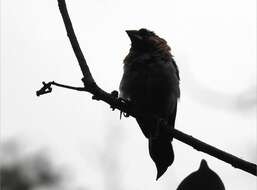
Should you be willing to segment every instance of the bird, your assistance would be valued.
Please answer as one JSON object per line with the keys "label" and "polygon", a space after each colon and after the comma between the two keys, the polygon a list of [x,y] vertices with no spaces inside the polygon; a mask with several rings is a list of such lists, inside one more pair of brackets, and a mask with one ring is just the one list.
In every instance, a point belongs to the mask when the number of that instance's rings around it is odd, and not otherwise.
{"label": "bird", "polygon": [[179,185],[177,188],[177,190],[196,190],[194,189],[201,190],[225,190],[225,188],[224,184],[218,174],[209,167],[206,160],[202,159],[198,170],[193,172],[184,179],[183,180]]}
{"label": "bird", "polygon": [[168,130],[172,130],[174,128],[177,109],[177,103],[180,96],[180,89],[179,87],[180,79],[178,67],[171,53],[171,49],[165,40],[154,33],[154,32],[144,28],[137,30],[125,30],[131,41],[131,46],[128,54],[123,61],[123,75],[120,83],[119,90],[120,92],[119,97],[130,102],[134,109],[142,113],[157,116],[158,120],[156,117],[136,117],[136,120],[144,135],[148,140],[148,147],[150,156],[154,162],[157,170],[156,181],[165,173],[167,169],[174,161],[174,155],[173,148],[171,143],[173,138],[168,136],[167,131],[160,127],[161,121],[166,121]]}

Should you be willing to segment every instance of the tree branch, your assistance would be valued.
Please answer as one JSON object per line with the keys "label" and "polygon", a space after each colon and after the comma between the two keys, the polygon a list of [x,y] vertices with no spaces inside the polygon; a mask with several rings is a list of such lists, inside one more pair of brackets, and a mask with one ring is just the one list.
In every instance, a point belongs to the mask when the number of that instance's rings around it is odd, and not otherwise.
{"label": "tree branch", "polygon": [[93,83],[94,81],[86,61],[80,47],[75,34],[67,9],[65,0],[58,0],[58,4],[61,15],[62,15],[63,21],[65,25],[67,33],[67,35],[69,39],[79,64],[84,77],[88,78],[87,79],[87,82],[89,82]]}
{"label": "tree branch", "polygon": [[[85,91],[93,94],[93,99],[105,101],[108,104],[114,109],[118,109],[134,117],[154,117],[158,119],[162,119],[154,115],[148,115],[139,112],[126,102],[119,99],[114,95],[106,92],[99,87],[95,82],[91,74],[88,66],[81,50],[72,26],[72,24],[67,11],[65,0],[58,0],[59,7],[66,29],[69,39],[80,66],[82,72],[84,77],[82,80],[84,84],[84,87],[74,87],[57,83],[55,82],[43,83],[44,86],[37,92],[38,96],[52,91],[51,85],[62,87],[74,90]],[[168,130],[165,123],[160,127],[164,127],[168,134],[170,138],[173,137],[178,140],[196,149],[196,150],[204,152],[225,162],[230,164],[236,168],[240,169],[256,176],[257,174],[256,168],[256,164],[246,161],[235,156],[218,149],[182,132],[176,129],[172,130],[173,131]]]}

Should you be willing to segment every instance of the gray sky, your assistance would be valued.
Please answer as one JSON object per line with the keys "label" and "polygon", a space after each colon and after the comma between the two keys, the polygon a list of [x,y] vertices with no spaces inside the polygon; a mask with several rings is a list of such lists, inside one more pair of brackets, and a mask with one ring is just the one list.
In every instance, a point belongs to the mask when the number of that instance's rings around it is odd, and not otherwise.
{"label": "gray sky", "polygon": [[[155,181],[156,172],[155,167],[148,154],[147,143],[133,118],[123,118],[120,122],[118,111],[111,112],[108,105],[101,102],[92,101],[89,94],[54,88],[52,93],[39,98],[35,96],[35,91],[39,89],[42,81],[54,81],[81,87],[82,76],[67,37],[65,29],[55,0],[36,1],[32,0],[17,1],[13,0],[2,0],[1,5],[1,125],[2,135],[5,140],[15,136],[25,143],[27,149],[32,150],[47,146],[58,164],[68,165],[77,184],[93,189],[156,190],[175,189],[184,177],[198,168],[201,158],[207,159],[210,167],[220,175],[227,189],[239,190],[244,189],[256,189],[256,177],[236,169],[227,164],[174,140],[175,162],[158,182]],[[133,0],[127,1],[121,0],[67,1],[68,9],[79,41],[93,75],[98,84],[107,91],[117,90],[122,74],[122,61],[128,52],[130,44],[125,29],[137,29],[144,27],[153,30],[168,41],[181,72],[181,97],[178,108],[176,128],[208,143],[256,164],[256,10],[255,1],[249,0],[177,0],[165,1]]]}

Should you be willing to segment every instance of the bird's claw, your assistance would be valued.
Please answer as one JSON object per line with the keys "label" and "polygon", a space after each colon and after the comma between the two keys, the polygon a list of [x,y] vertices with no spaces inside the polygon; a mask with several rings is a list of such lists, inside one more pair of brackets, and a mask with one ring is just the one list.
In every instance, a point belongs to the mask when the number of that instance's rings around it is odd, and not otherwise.
{"label": "bird's claw", "polygon": [[[130,104],[130,101],[126,99],[122,98],[119,98],[119,102],[120,101],[128,105]],[[123,114],[124,117],[129,117],[129,114],[121,110],[120,111],[120,120]]]}
{"label": "bird's claw", "polygon": [[120,111],[120,118],[121,120],[123,114],[124,117],[129,117],[129,114],[122,111]]}
{"label": "bird's claw", "polygon": [[[125,104],[130,105],[130,101],[126,99],[122,98],[118,98],[120,102],[125,103]],[[124,117],[129,117],[129,114],[121,110],[120,113],[120,119],[122,118],[122,114]]]}
{"label": "bird's claw", "polygon": [[[129,100],[119,97],[118,96],[118,91],[114,90],[115,91],[112,91],[110,95],[115,99],[119,99],[117,100],[123,103],[128,104],[131,102]],[[122,114],[124,117],[129,117],[129,114],[124,112],[121,110],[120,113],[120,119],[122,118]],[[115,106],[113,105],[110,106],[110,107],[112,110],[113,112],[115,110]]]}

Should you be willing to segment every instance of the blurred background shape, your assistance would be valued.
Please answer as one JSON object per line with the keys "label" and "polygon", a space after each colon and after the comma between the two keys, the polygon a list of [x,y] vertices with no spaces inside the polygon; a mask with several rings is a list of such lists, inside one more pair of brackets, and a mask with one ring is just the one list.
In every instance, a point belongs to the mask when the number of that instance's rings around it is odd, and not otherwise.
{"label": "blurred background shape", "polygon": [[32,153],[27,154],[22,151],[22,147],[19,142],[11,141],[2,143],[0,148],[1,158],[0,174],[1,182],[1,187],[5,190],[32,190],[38,187],[42,187],[46,186],[50,187],[58,185],[60,181],[60,173],[58,173],[62,171],[57,171],[52,165],[44,152],[40,152]]}
{"label": "blurred background shape", "polygon": [[[4,190],[62,190],[60,189],[67,190],[71,187],[64,183],[67,174],[64,174],[64,170],[60,167],[55,166],[51,161],[49,156],[45,150],[40,150],[31,152],[27,152],[22,149],[26,147],[22,147],[23,142],[15,141],[17,140],[13,139],[1,143],[0,150],[1,157],[0,174],[1,189]],[[72,187],[72,189],[77,189],[76,187]]]}

